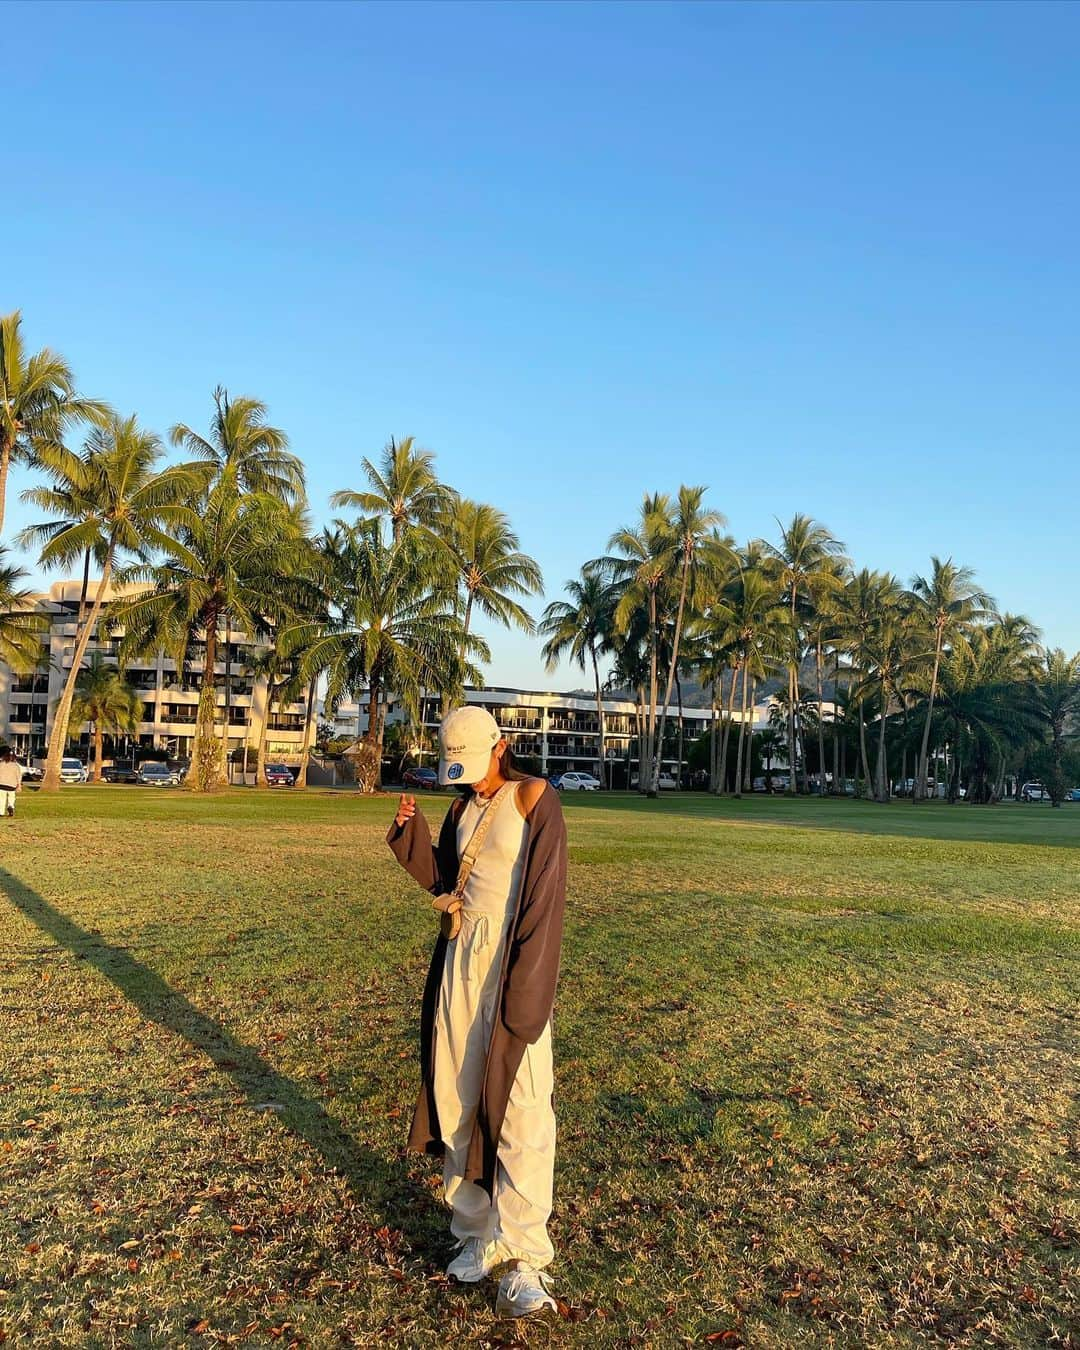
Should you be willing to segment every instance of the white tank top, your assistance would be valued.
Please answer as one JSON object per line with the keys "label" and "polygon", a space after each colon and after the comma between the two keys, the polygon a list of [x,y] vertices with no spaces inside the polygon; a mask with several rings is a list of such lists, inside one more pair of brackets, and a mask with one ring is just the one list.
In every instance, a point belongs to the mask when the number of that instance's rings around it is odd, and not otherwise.
{"label": "white tank top", "polygon": [[[505,796],[483,842],[464,891],[464,909],[466,913],[485,913],[502,920],[515,904],[523,870],[528,837],[528,824],[518,809],[515,790]],[[478,803],[474,795],[467,802],[457,824],[457,847],[460,856],[488,807],[486,802]]]}

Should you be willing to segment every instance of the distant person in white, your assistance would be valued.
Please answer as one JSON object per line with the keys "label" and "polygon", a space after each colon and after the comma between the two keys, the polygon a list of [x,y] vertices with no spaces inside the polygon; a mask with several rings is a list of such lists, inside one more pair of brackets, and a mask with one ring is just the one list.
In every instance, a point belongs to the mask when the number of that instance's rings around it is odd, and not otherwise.
{"label": "distant person in white", "polygon": [[21,791],[23,773],[10,748],[5,746],[0,751],[0,810],[4,817],[11,818],[15,815],[16,794]]}

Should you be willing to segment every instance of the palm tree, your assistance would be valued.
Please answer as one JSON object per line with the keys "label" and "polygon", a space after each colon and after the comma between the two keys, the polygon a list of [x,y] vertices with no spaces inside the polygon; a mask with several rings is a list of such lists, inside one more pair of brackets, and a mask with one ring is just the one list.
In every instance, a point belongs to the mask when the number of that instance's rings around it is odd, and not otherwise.
{"label": "palm tree", "polygon": [[719,638],[721,646],[730,644],[737,654],[741,678],[740,725],[736,756],[735,795],[741,797],[744,772],[744,752],[748,714],[748,687],[750,678],[763,679],[782,658],[789,639],[790,620],[774,581],[759,567],[742,568],[726,589],[726,625]]}
{"label": "palm tree", "polygon": [[0,547],[0,663],[17,672],[24,673],[34,670],[41,664],[43,654],[41,636],[48,626],[48,618],[33,608],[33,592],[20,586],[27,576],[24,569],[4,563],[7,549]]}
{"label": "palm tree", "polygon": [[[814,587],[820,590],[830,576],[835,577],[834,561],[843,557],[843,545],[832,537],[825,526],[805,515],[796,514],[787,527],[781,527],[781,538],[778,546],[765,545],[774,562],[775,571],[789,607],[791,626],[791,649],[788,662],[789,728],[791,773],[788,792],[796,791],[795,768],[798,751],[797,709],[800,701],[799,674],[803,652],[800,636],[800,612],[808,607]],[[807,787],[805,757],[802,766],[803,788]]]}
{"label": "palm tree", "polygon": [[639,791],[655,796],[657,791],[652,781],[653,767],[657,752],[657,716],[660,627],[660,590],[671,575],[679,545],[672,528],[672,509],[670,499],[666,494],[645,494],[637,526],[617,530],[609,539],[608,549],[616,549],[621,556],[608,556],[586,564],[589,571],[597,571],[611,580],[620,591],[615,613],[616,632],[627,632],[639,611],[645,611],[648,654],[648,692],[644,750],[639,756]]}
{"label": "palm tree", "polygon": [[59,444],[65,431],[73,422],[84,421],[104,425],[108,411],[103,403],[76,395],[73,372],[62,356],[46,348],[27,356],[21,337],[21,314],[17,310],[0,318],[0,530],[4,522],[8,474],[13,463],[34,463],[39,447]]}
{"label": "palm tree", "polygon": [[962,765],[967,764],[970,775],[969,801],[989,801],[1001,796],[1008,763],[1042,742],[1046,728],[1038,688],[1042,662],[1031,625],[1019,616],[1005,616],[1003,620],[959,634],[945,651],[939,670],[938,698],[934,710],[933,741],[946,746],[951,762],[948,790],[950,804],[959,796]]}
{"label": "palm tree", "polygon": [[[826,562],[810,584],[811,609],[807,622],[807,636],[814,650],[817,712],[818,757],[821,795],[825,796],[826,774],[825,764],[824,697],[824,665],[826,649],[838,650],[838,630],[840,614],[838,601],[847,573],[847,561],[833,557]],[[834,771],[833,793],[837,790],[836,776]],[[834,710],[836,701],[834,692]]]}
{"label": "palm tree", "polygon": [[600,777],[604,783],[607,770],[605,742],[605,720],[598,660],[600,655],[612,651],[614,616],[617,597],[614,587],[596,573],[583,570],[580,579],[569,580],[564,588],[571,600],[551,602],[545,610],[539,628],[548,639],[542,650],[546,670],[551,673],[561,658],[567,656],[585,673],[587,658],[593,670],[598,718]]}
{"label": "palm tree", "polygon": [[[454,574],[464,602],[463,620],[459,626],[460,641],[456,664],[459,671],[465,661],[474,609],[506,627],[515,626],[530,634],[534,632],[534,621],[516,598],[543,593],[542,573],[536,561],[520,551],[518,538],[505,515],[492,506],[455,496],[441,518],[442,537],[452,559]],[[443,582],[437,553],[427,564],[431,584],[438,590]],[[444,689],[445,712],[453,689]]]}
{"label": "palm tree", "polygon": [[896,578],[886,574],[879,581],[876,614],[860,648],[860,656],[865,683],[875,685],[879,704],[879,742],[875,776],[875,798],[885,804],[891,799],[887,752],[887,731],[890,709],[894,700],[899,702],[901,680],[921,654],[921,644],[910,616],[910,599]]}
{"label": "palm tree", "polygon": [[655,795],[666,725],[666,719],[678,666],[687,598],[699,570],[704,563],[716,568],[723,559],[730,562],[734,557],[729,542],[720,540],[718,530],[726,522],[719,512],[704,509],[702,505],[706,488],[702,486],[690,487],[681,485],[671,518],[671,525],[675,538],[673,561],[678,570],[678,600],[672,645],[668,665],[667,685],[659,717],[659,725],[650,772],[650,795]]}
{"label": "palm tree", "polygon": [[209,438],[204,438],[182,423],[171,428],[170,439],[200,460],[204,471],[202,489],[177,515],[172,536],[159,544],[159,559],[128,569],[127,580],[148,583],[148,589],[118,605],[115,617],[126,627],[125,647],[137,650],[165,648],[182,669],[193,645],[202,645],[203,671],[187,785],[194,791],[213,790],[225,783],[223,748],[215,733],[217,701],[215,673],[222,628],[239,627],[255,638],[270,631],[277,608],[309,587],[295,565],[305,533],[303,465],[288,450],[286,433],[267,424],[265,404],[248,396],[232,399],[220,385],[215,391]]}
{"label": "palm tree", "polygon": [[[397,697],[411,716],[418,716],[421,690],[437,686],[440,671],[462,650],[468,658],[490,659],[487,647],[476,635],[466,634],[461,616],[432,582],[432,553],[406,532],[397,544],[385,542],[378,521],[366,521],[349,528],[340,525],[325,536],[328,600],[327,613],[317,619],[296,621],[290,632],[290,643],[303,653],[300,673],[305,682],[326,676],[326,706],[332,713],[343,696],[367,694],[367,725],[354,758],[357,782],[362,791],[375,791],[379,784],[385,723],[391,697]],[[479,673],[469,666],[469,676],[478,680]]]}
{"label": "palm tree", "polygon": [[272,629],[272,615],[282,596],[290,595],[298,584],[293,565],[296,554],[295,515],[286,505],[259,493],[238,494],[214,489],[193,506],[185,509],[172,538],[161,546],[158,561],[128,569],[127,580],[149,583],[148,589],[119,603],[114,614],[126,629],[125,646],[137,651],[164,649],[182,670],[193,647],[203,658],[199,701],[187,784],[194,791],[212,791],[226,782],[223,746],[216,733],[217,703],[216,669],[225,622],[255,638],[266,637]]}
{"label": "palm tree", "polygon": [[407,527],[418,526],[431,534],[450,505],[455,494],[438,480],[434,467],[435,455],[417,447],[411,435],[397,443],[392,437],[384,448],[378,467],[365,457],[360,463],[370,488],[358,491],[345,490],[334,493],[330,500],[334,509],[354,509],[366,516],[384,516],[390,520],[393,541],[398,543]]}
{"label": "palm tree", "polygon": [[231,399],[224,387],[218,386],[213,392],[214,409],[208,438],[204,438],[185,424],[179,423],[172,427],[169,434],[171,443],[186,450],[196,460],[204,461],[212,468],[212,484],[214,492],[231,494],[258,493],[288,503],[302,501],[304,493],[304,470],[301,461],[288,451],[288,438],[285,432],[266,423],[267,407],[261,401],[244,396]]}
{"label": "palm tree", "polygon": [[1080,718],[1080,652],[1069,657],[1061,648],[1046,650],[1043,655],[1043,666],[1037,688],[1037,706],[1047,732],[1050,768],[1046,776],[1052,805],[1059,808],[1064,800],[1066,786],[1063,765],[1066,742],[1078,737],[1077,723]]}
{"label": "palm tree", "polygon": [[74,725],[90,724],[93,746],[93,782],[101,782],[103,736],[104,732],[136,734],[142,717],[142,698],[116,668],[108,664],[99,652],[92,652],[87,664],[77,674],[75,695],[71,707],[71,720]]}
{"label": "palm tree", "polygon": [[[94,600],[81,626],[77,625],[72,661],[53,719],[42,790],[56,791],[76,685],[92,633],[98,624],[118,557],[124,553],[139,557],[172,543],[168,531],[181,518],[200,481],[197,466],[182,464],[156,470],[162,447],[157,435],[140,427],[135,417],[122,418],[113,414],[105,428],[93,431],[81,456],[60,444],[42,445],[37,452],[38,463],[56,486],[26,490],[22,499],[46,511],[60,511],[60,518],[29,527],[20,535],[24,543],[41,543],[40,563],[47,568],[66,564],[90,550],[102,550],[103,565]],[[88,515],[80,521],[63,515],[73,501],[86,502]]]}
{"label": "palm tree", "polygon": [[934,658],[913,796],[914,801],[925,798],[927,787],[929,741],[943,650],[952,636],[974,622],[985,617],[995,604],[988,595],[974,586],[974,572],[971,568],[955,566],[950,557],[943,562],[933,555],[931,577],[916,576],[912,583],[912,593],[916,598],[934,642]]}
{"label": "palm tree", "polygon": [[864,568],[851,576],[836,597],[838,625],[838,644],[849,658],[849,706],[853,705],[857,720],[859,752],[864,790],[868,788],[871,782],[866,741],[866,707],[875,683],[871,677],[874,661],[875,626],[883,609],[898,599],[899,587],[894,578]]}

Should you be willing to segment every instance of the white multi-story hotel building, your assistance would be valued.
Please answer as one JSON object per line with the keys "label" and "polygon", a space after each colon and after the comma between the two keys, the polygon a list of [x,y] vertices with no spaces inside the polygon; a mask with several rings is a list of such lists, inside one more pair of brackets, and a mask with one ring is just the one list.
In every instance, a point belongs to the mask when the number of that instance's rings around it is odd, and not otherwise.
{"label": "white multi-story hotel building", "polygon": [[[11,745],[21,759],[43,756],[51,729],[51,719],[72,662],[82,581],[61,581],[31,599],[34,608],[48,616],[49,628],[42,636],[44,662],[34,674],[17,674],[0,663],[0,742]],[[204,645],[193,641],[184,671],[162,652],[127,663],[125,677],[143,698],[143,716],[136,735],[122,740],[105,758],[113,758],[118,747],[126,756],[135,745],[166,752],[179,760],[190,755],[202,678]],[[227,651],[223,633],[215,673],[220,727],[226,728],[228,751],[257,746],[267,709],[267,680],[255,677],[249,662],[263,645],[242,633],[232,632]],[[304,736],[306,699],[273,708],[267,730],[268,759],[298,760]],[[117,661],[120,633],[104,640],[92,636],[86,656],[97,650],[106,660]],[[89,727],[70,726],[71,741],[80,745],[84,762],[89,745]],[[106,592],[106,599],[131,591]],[[96,595],[96,583],[91,582],[90,596]]]}
{"label": "white multi-story hotel building", "polygon": [[[487,687],[465,690],[465,702],[486,708],[495,718],[517,756],[537,760],[544,775],[581,769],[599,776],[599,722],[595,697],[581,693],[542,692],[500,687]],[[636,704],[626,699],[603,698],[605,726],[605,753],[608,764],[621,766],[622,782],[638,771]],[[421,724],[425,735],[415,748],[415,758],[421,763],[433,763],[437,756],[437,732],[441,716],[440,698],[427,695],[421,699]],[[684,708],[683,713],[684,761],[696,739],[708,733],[714,716],[710,709]],[[353,736],[367,724],[363,708],[353,703],[339,705],[334,726],[341,736]],[[667,749],[671,750],[678,731],[679,708],[668,709]],[[754,707],[750,723],[756,732],[767,724],[769,704]],[[675,773],[676,756],[664,755],[663,768]],[[603,775],[603,781],[610,781],[611,773]]]}

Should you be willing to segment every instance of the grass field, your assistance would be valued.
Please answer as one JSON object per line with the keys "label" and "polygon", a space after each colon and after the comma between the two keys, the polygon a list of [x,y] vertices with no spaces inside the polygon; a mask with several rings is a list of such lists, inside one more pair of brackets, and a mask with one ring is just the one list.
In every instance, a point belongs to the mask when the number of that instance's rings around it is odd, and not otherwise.
{"label": "grass field", "polygon": [[451,1288],[440,1273],[450,1250],[435,1166],[401,1148],[415,1092],[417,1004],[436,923],[423,897],[395,867],[382,838],[393,803],[344,795],[236,792],[205,801],[178,792],[83,787],[47,799],[24,792],[17,821],[0,821],[0,1339],[10,1345],[617,1346],[1079,1346],[1080,809],[877,806],[851,802],[571,799],[568,919],[556,1029],[559,1141],[553,1226],[563,1317],[527,1328],[494,1320],[492,1287]]}

